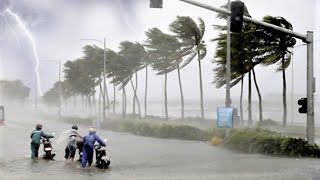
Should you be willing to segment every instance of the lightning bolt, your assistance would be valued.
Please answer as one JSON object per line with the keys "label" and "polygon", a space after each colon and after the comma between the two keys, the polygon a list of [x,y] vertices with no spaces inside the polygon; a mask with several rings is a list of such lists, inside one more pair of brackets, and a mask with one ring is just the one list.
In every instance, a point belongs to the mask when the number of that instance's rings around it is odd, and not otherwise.
{"label": "lightning bolt", "polygon": [[7,7],[6,12],[7,12],[15,18],[17,22],[20,27],[25,33],[26,35],[29,39],[32,45],[33,52],[35,59],[36,63],[35,68],[36,79],[37,81],[36,88],[38,89],[39,95],[42,95],[41,85],[40,84],[39,67],[39,59],[37,50],[37,46],[35,41],[34,38],[30,32],[26,27],[25,25],[21,20],[18,15],[14,13],[8,8]]}
{"label": "lightning bolt", "polygon": [[4,12],[2,13],[4,14],[2,14],[4,18],[6,23],[8,26],[12,31],[13,33],[14,31],[15,37],[15,38],[19,47],[21,48],[22,47],[21,44],[16,35],[16,33],[13,29],[11,25],[9,24]]}

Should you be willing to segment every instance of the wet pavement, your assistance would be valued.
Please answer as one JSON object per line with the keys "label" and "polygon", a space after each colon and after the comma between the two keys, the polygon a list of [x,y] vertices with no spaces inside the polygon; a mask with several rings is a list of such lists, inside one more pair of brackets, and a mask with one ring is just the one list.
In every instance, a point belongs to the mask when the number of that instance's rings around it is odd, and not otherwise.
{"label": "wet pavement", "polygon": [[[103,171],[93,166],[83,170],[78,162],[66,163],[64,159],[64,143],[58,143],[59,135],[71,126],[71,125],[53,121],[42,121],[44,133],[56,132],[56,138],[52,139],[54,150],[57,155],[54,161],[39,159],[33,162],[30,158],[30,134],[34,127],[35,122],[29,120],[19,121],[21,120],[12,121],[0,127],[0,168],[0,180],[13,179],[53,179],[57,180],[68,179],[121,179],[140,180],[149,179],[153,180],[179,179],[183,180],[188,179],[206,180],[219,179],[306,179],[320,179],[320,160],[316,159],[286,158],[274,157],[255,154],[244,154],[231,151],[220,147],[216,147],[204,142],[160,139],[136,136],[130,134],[113,132],[103,130],[99,130],[98,134],[102,139],[108,138],[107,145],[111,159],[111,168]],[[86,134],[89,127],[80,126],[80,133]],[[38,153],[43,154],[41,146]]]}

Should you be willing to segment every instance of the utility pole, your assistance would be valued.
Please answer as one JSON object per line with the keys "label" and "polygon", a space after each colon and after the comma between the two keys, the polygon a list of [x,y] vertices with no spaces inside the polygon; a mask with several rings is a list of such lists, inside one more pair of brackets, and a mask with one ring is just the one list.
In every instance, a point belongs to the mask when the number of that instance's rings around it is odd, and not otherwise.
{"label": "utility pole", "polygon": [[307,139],[309,144],[314,144],[315,142],[315,136],[314,117],[314,101],[315,83],[315,79],[313,75],[314,74],[313,69],[313,32],[308,30],[307,34],[307,38],[306,36],[305,42],[307,42]]}
{"label": "utility pole", "polygon": [[[230,21],[231,17],[229,15],[227,22],[227,48],[226,71],[226,101],[225,103],[226,107],[231,107],[230,89],[230,85],[231,77],[230,79],[231,73],[231,44],[230,25]],[[231,7],[230,0],[228,0],[228,9],[230,12]]]}
{"label": "utility pole", "polygon": [[[103,115],[102,122],[104,122],[106,115],[106,110],[105,112],[106,106],[105,98],[106,94],[106,38],[104,38],[104,43],[103,41],[104,47],[104,53],[103,68],[103,82],[104,80],[103,89],[104,92],[102,93],[104,94],[103,99]],[[109,111],[109,106],[108,109]],[[100,123],[99,126],[100,128]]]}
{"label": "utility pole", "polygon": [[58,89],[59,93],[58,98],[60,99],[58,100],[59,106],[58,114],[59,118],[59,122],[61,119],[61,60],[59,59],[58,67],[59,65],[58,69],[59,69],[58,77],[59,75],[59,91]]}
{"label": "utility pole", "polygon": [[37,83],[37,76],[35,72],[35,85],[34,92],[35,94],[34,95],[35,107],[35,111],[37,111],[37,92],[38,84],[37,86],[38,81]]}

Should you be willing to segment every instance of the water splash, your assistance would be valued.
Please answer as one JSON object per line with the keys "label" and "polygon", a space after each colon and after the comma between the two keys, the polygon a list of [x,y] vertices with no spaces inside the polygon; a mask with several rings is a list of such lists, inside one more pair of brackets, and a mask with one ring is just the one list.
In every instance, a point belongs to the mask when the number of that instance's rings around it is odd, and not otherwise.
{"label": "water splash", "polygon": [[35,68],[36,79],[37,83],[36,82],[36,87],[39,93],[39,95],[42,95],[41,85],[40,84],[39,67],[39,59],[37,50],[37,46],[35,41],[34,38],[30,32],[26,27],[25,25],[21,20],[18,15],[14,13],[8,8],[7,7],[6,12],[7,12],[15,18],[18,23],[18,24],[20,27],[25,33],[29,39],[32,45],[33,52],[35,59],[36,63]]}

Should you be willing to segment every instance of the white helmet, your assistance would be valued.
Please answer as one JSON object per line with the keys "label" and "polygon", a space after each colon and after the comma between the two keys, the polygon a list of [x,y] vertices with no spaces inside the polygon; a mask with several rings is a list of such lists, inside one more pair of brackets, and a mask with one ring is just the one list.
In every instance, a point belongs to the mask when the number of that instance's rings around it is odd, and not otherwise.
{"label": "white helmet", "polygon": [[94,133],[96,133],[96,128],[95,127],[91,127],[89,130],[89,132]]}

